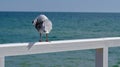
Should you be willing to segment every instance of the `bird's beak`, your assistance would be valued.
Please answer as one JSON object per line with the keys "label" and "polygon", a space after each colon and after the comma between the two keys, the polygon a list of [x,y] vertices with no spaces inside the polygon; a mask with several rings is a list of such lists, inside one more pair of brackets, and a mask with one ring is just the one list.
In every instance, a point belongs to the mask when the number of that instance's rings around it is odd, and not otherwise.
{"label": "bird's beak", "polygon": [[34,21],[32,21],[32,24],[35,25]]}

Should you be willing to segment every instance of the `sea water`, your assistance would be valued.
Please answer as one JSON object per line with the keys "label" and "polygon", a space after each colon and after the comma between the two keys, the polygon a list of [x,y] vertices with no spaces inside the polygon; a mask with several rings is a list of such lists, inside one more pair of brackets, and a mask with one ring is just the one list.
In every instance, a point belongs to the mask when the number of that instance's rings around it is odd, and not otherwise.
{"label": "sea water", "polygon": [[[44,14],[52,21],[53,25],[53,29],[49,35],[49,39],[50,41],[63,40],[82,39],[94,38],[111,37],[119,37],[120,35],[120,13],[93,13],[75,12],[0,12],[0,42],[1,44],[6,43],[14,43],[31,42],[35,42],[39,40],[39,34],[32,24],[32,20],[38,16],[40,14]],[[76,51],[62,52],[56,53],[38,54],[32,55],[16,56],[6,57],[5,63],[6,62],[5,66],[8,67],[95,67],[95,50],[79,50],[81,51]],[[109,67],[118,67],[118,66],[120,63],[120,48],[118,47],[116,48],[109,48]],[[43,40],[45,40],[45,35],[43,35]]]}

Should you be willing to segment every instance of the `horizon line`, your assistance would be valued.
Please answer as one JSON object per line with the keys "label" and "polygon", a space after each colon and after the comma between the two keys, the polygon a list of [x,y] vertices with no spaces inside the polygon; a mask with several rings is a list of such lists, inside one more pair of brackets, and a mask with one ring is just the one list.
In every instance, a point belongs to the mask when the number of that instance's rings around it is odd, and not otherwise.
{"label": "horizon line", "polygon": [[93,11],[0,11],[1,12],[67,12],[76,13],[74,12],[79,13],[120,13],[120,12],[113,12],[101,11],[98,12],[97,10],[97,12]]}

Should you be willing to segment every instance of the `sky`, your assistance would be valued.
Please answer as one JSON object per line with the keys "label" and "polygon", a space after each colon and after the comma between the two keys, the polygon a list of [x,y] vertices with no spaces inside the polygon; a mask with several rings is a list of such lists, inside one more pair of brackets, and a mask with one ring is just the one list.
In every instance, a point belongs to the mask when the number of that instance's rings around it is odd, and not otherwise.
{"label": "sky", "polygon": [[44,11],[49,12],[120,12],[120,0],[0,0],[0,11],[35,11],[40,12]]}

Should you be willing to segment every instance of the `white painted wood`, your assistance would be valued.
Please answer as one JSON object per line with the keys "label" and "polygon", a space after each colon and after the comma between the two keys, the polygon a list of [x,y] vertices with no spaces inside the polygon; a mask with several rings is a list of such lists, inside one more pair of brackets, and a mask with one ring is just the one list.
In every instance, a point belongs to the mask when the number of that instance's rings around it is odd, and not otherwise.
{"label": "white painted wood", "polygon": [[96,58],[95,61],[96,59],[95,67],[103,67],[103,48],[100,48],[96,49]]}
{"label": "white painted wood", "polygon": [[88,49],[103,48],[104,46],[104,41],[100,40],[89,39],[85,40],[87,39],[83,40],[73,40],[59,41],[46,42],[38,43],[14,43],[5,45],[4,43],[4,45],[0,45],[0,56],[6,56],[21,55],[31,54],[44,53],[55,52],[68,51],[79,50]]}
{"label": "white painted wood", "polygon": [[103,67],[108,67],[108,47],[105,46],[103,49]]}
{"label": "white painted wood", "polygon": [[4,44],[0,44],[0,56],[6,56],[21,55],[32,54],[43,53],[56,52],[67,51],[80,50],[91,49],[102,48],[106,45],[107,46],[114,46],[114,43],[120,46],[120,37],[115,37],[111,38],[103,38],[87,39],[71,40],[58,41],[44,42],[27,43],[18,43]]}
{"label": "white painted wood", "polygon": [[108,67],[108,47],[106,47],[102,48],[96,49],[96,67]]}
{"label": "white painted wood", "polygon": [[[23,55],[31,54],[35,54],[46,53],[55,52],[70,51],[79,50],[92,49],[96,49],[96,67],[108,67],[108,47],[116,47],[120,46],[120,37],[112,37],[108,38],[102,38],[86,39],[70,40],[57,41],[45,42],[37,42],[33,43],[35,42],[27,43],[16,43],[4,44],[0,44],[0,65],[1,65],[0,67],[4,67],[4,57],[7,56]],[[101,65],[103,66],[100,66]]]}
{"label": "white painted wood", "polygon": [[0,57],[0,67],[5,67],[5,61],[4,57]]}

